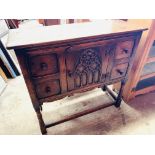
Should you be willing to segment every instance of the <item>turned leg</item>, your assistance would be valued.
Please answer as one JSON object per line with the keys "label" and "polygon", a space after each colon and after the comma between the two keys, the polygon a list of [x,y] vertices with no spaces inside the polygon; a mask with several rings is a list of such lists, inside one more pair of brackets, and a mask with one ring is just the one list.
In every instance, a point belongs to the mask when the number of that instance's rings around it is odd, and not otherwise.
{"label": "turned leg", "polygon": [[122,99],[122,94],[125,83],[126,80],[124,78],[121,82],[121,86],[117,97],[116,100],[115,105],[116,107],[120,107]]}
{"label": "turned leg", "polygon": [[106,86],[105,84],[102,88],[103,91],[106,91]]}
{"label": "turned leg", "polygon": [[47,132],[45,124],[43,120],[42,115],[40,110],[42,109],[39,108],[35,108],[35,109],[39,123],[41,132],[42,134],[46,134]]}

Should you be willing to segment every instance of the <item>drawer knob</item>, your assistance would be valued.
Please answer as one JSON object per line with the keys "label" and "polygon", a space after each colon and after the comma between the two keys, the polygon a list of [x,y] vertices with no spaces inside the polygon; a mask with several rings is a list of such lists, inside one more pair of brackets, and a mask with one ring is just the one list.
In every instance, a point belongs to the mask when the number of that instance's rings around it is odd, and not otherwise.
{"label": "drawer knob", "polygon": [[51,91],[51,89],[48,85],[45,89],[46,93],[52,92]]}
{"label": "drawer knob", "polygon": [[102,74],[101,78],[103,81],[106,77],[106,74]]}
{"label": "drawer knob", "polygon": [[48,67],[49,66],[45,63],[41,63],[40,66],[42,70],[46,70]]}
{"label": "drawer knob", "polygon": [[72,75],[71,71],[68,71],[68,76],[71,77],[72,77]]}
{"label": "drawer knob", "polygon": [[123,49],[123,52],[127,54],[128,53],[128,49]]}
{"label": "drawer knob", "polygon": [[123,71],[122,71],[119,69],[115,70],[121,75],[123,75]]}

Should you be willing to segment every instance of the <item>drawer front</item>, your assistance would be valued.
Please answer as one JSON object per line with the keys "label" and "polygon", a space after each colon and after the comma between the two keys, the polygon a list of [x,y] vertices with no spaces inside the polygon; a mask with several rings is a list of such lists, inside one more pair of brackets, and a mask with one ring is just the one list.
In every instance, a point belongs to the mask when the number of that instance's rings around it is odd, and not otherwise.
{"label": "drawer front", "polygon": [[128,63],[124,63],[126,64],[120,64],[113,67],[111,73],[110,78],[111,80],[123,77],[126,75],[128,67]]}
{"label": "drawer front", "polygon": [[30,55],[29,60],[31,75],[35,77],[40,76],[52,74],[54,74],[58,72],[59,72],[58,61],[57,55],[55,54],[46,54],[48,55],[43,55],[31,56]]}
{"label": "drawer front", "polygon": [[124,41],[117,43],[115,55],[115,59],[120,59],[130,57],[132,53],[134,44],[134,40],[126,40],[128,41]]}
{"label": "drawer front", "polygon": [[38,98],[43,98],[55,95],[60,94],[61,89],[60,86],[60,80],[58,79],[54,79],[48,80],[44,79],[43,83],[42,80],[37,80],[39,81],[35,82],[35,88]]}

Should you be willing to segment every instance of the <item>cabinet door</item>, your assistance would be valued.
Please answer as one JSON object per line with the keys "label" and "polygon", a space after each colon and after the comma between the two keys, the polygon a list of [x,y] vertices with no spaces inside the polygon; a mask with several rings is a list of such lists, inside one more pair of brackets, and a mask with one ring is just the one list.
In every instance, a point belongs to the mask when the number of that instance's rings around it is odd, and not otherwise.
{"label": "cabinet door", "polygon": [[67,79],[67,86],[69,91],[83,87],[90,85],[92,85],[105,82],[106,77],[106,73],[108,61],[108,57],[109,57],[107,53],[111,50],[113,46],[109,45],[92,46],[88,46],[80,45],[78,46],[74,46],[69,50],[66,53],[66,59]]}

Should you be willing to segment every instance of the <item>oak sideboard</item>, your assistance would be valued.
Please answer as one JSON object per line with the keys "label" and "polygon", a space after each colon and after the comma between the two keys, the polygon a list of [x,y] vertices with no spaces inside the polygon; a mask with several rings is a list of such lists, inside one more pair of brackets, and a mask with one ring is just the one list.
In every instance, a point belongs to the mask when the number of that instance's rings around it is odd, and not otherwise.
{"label": "oak sideboard", "polygon": [[[47,130],[45,129],[64,122],[112,105],[120,107],[122,96],[123,87],[128,77],[128,74],[131,67],[142,32],[145,30],[144,28],[128,29],[123,25],[121,26],[116,23],[105,21],[107,22],[98,22],[74,24],[68,24],[35,28],[27,29],[21,28],[13,30],[10,30],[7,45],[7,49],[14,49],[20,65],[28,90],[35,110],[38,118],[41,131],[42,134],[46,134]],[[111,96],[115,99],[113,103],[85,111],[63,119],[57,122],[54,122],[50,124],[46,124],[42,116],[42,103],[50,101],[54,101],[62,98],[68,96],[85,91],[90,90],[99,86],[104,91],[108,91]],[[113,93],[107,86],[108,85],[121,81],[121,87],[117,97]]]}

